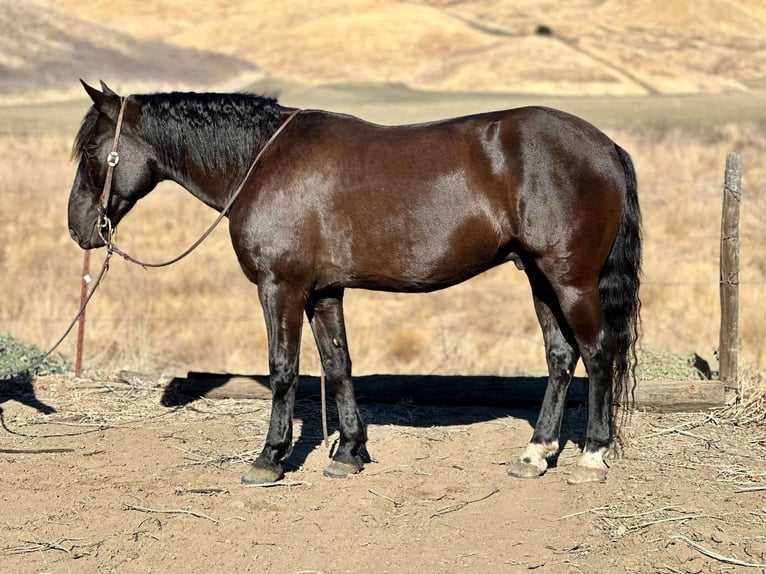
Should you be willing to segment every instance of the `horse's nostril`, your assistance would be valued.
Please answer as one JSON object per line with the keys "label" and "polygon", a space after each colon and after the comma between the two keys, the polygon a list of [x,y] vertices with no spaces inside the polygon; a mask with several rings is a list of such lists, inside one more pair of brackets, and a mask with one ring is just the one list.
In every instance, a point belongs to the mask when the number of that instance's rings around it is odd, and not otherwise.
{"label": "horse's nostril", "polygon": [[74,241],[79,243],[79,238],[74,228],[70,227],[69,230],[70,235]]}

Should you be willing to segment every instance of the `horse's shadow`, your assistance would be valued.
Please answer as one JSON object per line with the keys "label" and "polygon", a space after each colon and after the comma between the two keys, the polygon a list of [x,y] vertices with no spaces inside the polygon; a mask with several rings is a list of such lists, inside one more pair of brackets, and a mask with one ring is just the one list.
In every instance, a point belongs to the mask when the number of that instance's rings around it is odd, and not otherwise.
{"label": "horse's shadow", "polygon": [[[415,375],[370,375],[355,377],[354,382],[361,415],[366,424],[407,426],[418,428],[440,427],[463,425],[509,417],[527,421],[531,432],[537,420],[538,412],[547,377],[510,377]],[[319,377],[301,376],[297,391],[295,418],[302,420],[300,434],[295,438],[292,452],[284,463],[288,470],[302,466],[310,455],[323,441]],[[174,378],[167,384],[161,401],[167,407],[183,406],[200,399],[213,390],[224,387],[234,376],[215,375],[196,379],[192,385],[187,385],[189,378]],[[560,438],[561,446],[571,441],[581,447],[584,443],[585,409],[581,408],[585,400],[587,379],[576,378],[571,385],[568,401],[568,408],[565,412]],[[327,413],[328,433],[331,437],[337,427],[338,418],[332,389],[327,390]],[[255,385],[253,394],[262,398],[270,394],[268,376],[247,377]],[[552,467],[556,465],[558,454],[548,461]],[[450,394],[449,389],[460,389],[456,394]],[[190,388],[194,389],[190,395],[183,392]]]}
{"label": "horse's shadow", "polygon": [[[51,414],[57,412],[53,407],[44,403],[37,398],[33,384],[34,377],[27,373],[22,373],[5,380],[0,381],[0,405],[9,401],[15,401],[38,411],[43,414]],[[0,415],[2,412],[2,407],[0,407]]]}

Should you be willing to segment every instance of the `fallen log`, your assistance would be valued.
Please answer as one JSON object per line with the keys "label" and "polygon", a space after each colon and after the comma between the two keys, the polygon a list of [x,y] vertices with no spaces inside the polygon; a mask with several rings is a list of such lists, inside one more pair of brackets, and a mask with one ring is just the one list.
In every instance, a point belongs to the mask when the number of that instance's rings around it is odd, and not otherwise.
{"label": "fallen log", "polygon": [[[439,406],[527,406],[538,405],[542,402],[548,377],[455,376],[451,375],[377,375],[355,376],[354,385],[358,403],[389,403],[410,402],[415,404]],[[689,380],[681,381],[640,381],[634,391],[635,408],[663,412],[703,410],[724,405],[724,388],[720,381],[702,380]],[[268,376],[189,372],[187,376],[171,379],[167,390],[189,397],[204,397],[210,399],[271,399],[271,392]],[[320,400],[320,379],[316,376],[300,376],[296,398]],[[571,382],[567,403],[571,406],[586,403],[588,379],[577,377]],[[328,388],[329,398],[333,396],[332,389]]]}

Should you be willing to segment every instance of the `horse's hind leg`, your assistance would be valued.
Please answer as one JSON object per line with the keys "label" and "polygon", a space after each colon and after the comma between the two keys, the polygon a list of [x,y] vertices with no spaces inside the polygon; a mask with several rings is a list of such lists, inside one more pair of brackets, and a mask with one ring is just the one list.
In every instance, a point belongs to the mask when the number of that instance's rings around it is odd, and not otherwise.
{"label": "horse's hind leg", "polygon": [[535,310],[543,332],[549,375],[549,380],[531,441],[520,457],[511,466],[507,474],[520,478],[535,478],[543,474],[548,468],[547,458],[559,451],[559,437],[566,401],[567,393],[579,355],[571,332],[562,318],[556,299],[545,280],[531,280],[533,288]]}
{"label": "horse's hind leg", "polygon": [[339,418],[340,441],[331,463],[324,471],[324,475],[333,478],[341,478],[360,471],[368,458],[365,448],[366,434],[356,402],[351,375],[351,362],[348,350],[342,303],[343,290],[335,290],[330,293],[310,299],[306,309],[320,354],[322,363],[327,379],[332,385],[334,389]]}
{"label": "horse's hind leg", "polygon": [[556,289],[564,315],[574,334],[588,374],[588,417],[586,429],[585,443],[582,455],[568,482],[572,484],[605,480],[608,468],[604,460],[612,439],[612,391],[613,349],[604,326],[603,315],[598,289],[595,285],[589,289],[570,285]]}
{"label": "horse's hind leg", "polygon": [[270,381],[272,389],[272,406],[270,422],[265,445],[261,453],[253,464],[242,477],[242,483],[259,484],[276,481],[283,476],[281,461],[289,455],[292,443],[292,427],[295,396],[299,373],[299,354],[304,305],[305,299],[299,291],[292,288],[271,284],[259,285],[259,295],[266,321],[269,352]]}

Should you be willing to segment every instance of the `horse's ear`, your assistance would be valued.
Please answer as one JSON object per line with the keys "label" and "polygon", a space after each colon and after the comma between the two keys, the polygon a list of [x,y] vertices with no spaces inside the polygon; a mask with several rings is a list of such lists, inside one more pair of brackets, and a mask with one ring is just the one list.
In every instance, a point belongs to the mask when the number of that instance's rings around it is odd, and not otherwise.
{"label": "horse's ear", "polygon": [[102,91],[105,95],[119,97],[119,95],[110,88],[107,85],[103,80],[100,80],[100,83]]}
{"label": "horse's ear", "polygon": [[120,104],[120,98],[110,90],[107,92],[101,92],[90,86],[85,81],[80,80],[81,83],[97,109],[111,119],[115,121],[119,112]]}

